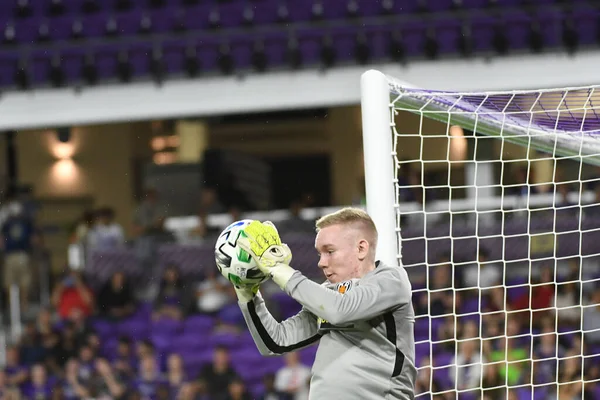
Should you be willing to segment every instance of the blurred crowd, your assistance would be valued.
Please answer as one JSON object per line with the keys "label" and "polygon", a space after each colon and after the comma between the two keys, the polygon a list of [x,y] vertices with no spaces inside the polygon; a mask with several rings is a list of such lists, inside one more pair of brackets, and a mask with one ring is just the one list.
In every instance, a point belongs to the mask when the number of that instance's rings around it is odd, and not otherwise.
{"label": "blurred crowd", "polygon": [[219,400],[232,399],[299,400],[307,398],[309,367],[301,363],[296,353],[287,356],[283,367],[273,373],[265,374],[260,392],[252,392],[230,359],[229,348],[223,345],[212,347],[212,357],[197,372],[191,373],[183,361],[183,353],[158,351],[150,336],[133,332],[115,337],[107,336],[96,329],[99,320],[117,326],[144,314],[144,324],[165,324],[181,322],[200,314],[216,320],[213,331],[239,333],[243,331],[243,321],[237,313],[228,319],[222,312],[225,308],[237,309],[237,299],[230,284],[215,269],[209,269],[199,279],[191,280],[181,275],[178,266],[174,264],[158,269],[151,265],[148,272],[158,274],[159,279],[135,282],[124,272],[115,272],[107,282],[89,281],[85,268],[90,252],[127,246],[138,247],[141,260],[152,264],[152,250],[158,243],[174,239],[164,228],[164,213],[155,191],[149,190],[133,216],[133,237],[126,237],[124,228],[115,221],[115,212],[109,208],[100,208],[86,213],[73,229],[70,242],[80,250],[63,273],[54,279],[48,304],[42,304],[34,294],[39,289],[33,285],[39,275],[34,266],[36,246],[42,246],[41,233],[38,229],[34,210],[30,210],[22,199],[8,200],[0,210],[3,280],[6,290],[11,283],[19,286],[24,322],[22,335],[9,341],[0,375],[0,397],[4,399],[190,399]]}
{"label": "blurred crowd", "polygon": [[600,289],[594,280],[599,278],[597,272],[583,273],[579,258],[570,259],[565,273],[557,272],[554,264],[533,265],[531,278],[510,276],[502,264],[490,261],[486,249],[481,249],[477,263],[462,266],[452,265],[448,255],[442,256],[435,265],[430,267],[428,281],[415,281],[414,307],[417,318],[416,340],[426,341],[428,336],[427,328],[431,327],[431,342],[423,343],[428,348],[420,354],[417,348],[418,365],[424,367],[418,374],[417,389],[419,393],[438,392],[434,399],[455,399],[455,389],[476,399],[482,391],[485,400],[513,398],[531,398],[529,392],[520,397],[518,389],[539,388],[544,399],[593,399],[599,396],[597,381],[600,377],[600,365],[596,356],[600,350],[600,336],[597,330],[600,325]]}

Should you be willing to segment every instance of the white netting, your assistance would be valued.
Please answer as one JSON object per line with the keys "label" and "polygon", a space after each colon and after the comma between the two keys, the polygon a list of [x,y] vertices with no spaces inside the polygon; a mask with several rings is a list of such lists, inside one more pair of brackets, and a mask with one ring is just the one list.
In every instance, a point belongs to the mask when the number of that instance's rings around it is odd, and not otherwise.
{"label": "white netting", "polygon": [[527,92],[488,93],[449,93],[404,89],[390,83],[397,212],[402,244],[402,262],[412,278],[416,319],[415,328],[418,398],[463,399],[563,399],[600,398],[600,313],[600,188],[597,165],[600,158],[600,93],[595,87]]}

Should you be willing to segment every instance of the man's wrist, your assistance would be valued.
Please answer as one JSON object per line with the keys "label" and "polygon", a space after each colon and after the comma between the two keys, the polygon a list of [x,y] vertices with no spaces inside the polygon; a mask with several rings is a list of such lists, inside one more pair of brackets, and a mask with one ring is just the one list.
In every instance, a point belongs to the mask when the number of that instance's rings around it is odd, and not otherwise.
{"label": "man's wrist", "polygon": [[271,267],[270,273],[271,277],[276,284],[283,290],[286,286],[288,282],[296,271],[296,270],[288,265],[284,264],[279,264],[272,268]]}

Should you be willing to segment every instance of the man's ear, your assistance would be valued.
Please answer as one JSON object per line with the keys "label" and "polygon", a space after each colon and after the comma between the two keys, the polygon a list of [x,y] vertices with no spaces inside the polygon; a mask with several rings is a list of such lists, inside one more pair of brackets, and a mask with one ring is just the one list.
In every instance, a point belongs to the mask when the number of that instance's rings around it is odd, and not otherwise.
{"label": "man's ear", "polygon": [[369,248],[370,248],[368,241],[364,239],[360,239],[358,243],[358,248],[357,246],[358,252],[358,257],[360,261],[363,261],[367,256],[369,252]]}

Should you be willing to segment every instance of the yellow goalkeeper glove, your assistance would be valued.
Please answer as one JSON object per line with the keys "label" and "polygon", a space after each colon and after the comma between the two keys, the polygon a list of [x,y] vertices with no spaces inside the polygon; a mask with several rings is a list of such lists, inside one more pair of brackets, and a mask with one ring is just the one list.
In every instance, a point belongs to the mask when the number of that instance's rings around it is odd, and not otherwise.
{"label": "yellow goalkeeper glove", "polygon": [[249,303],[257,294],[259,289],[259,285],[253,286],[240,286],[234,285],[234,289],[240,303]]}
{"label": "yellow goalkeeper glove", "polygon": [[272,278],[275,283],[283,289],[295,271],[289,264],[292,259],[292,255],[291,251],[287,245],[282,243],[276,228],[269,220],[263,223],[259,221],[254,221],[242,230],[243,233],[238,240],[238,245],[252,256],[256,262],[259,269],[264,273]]}

